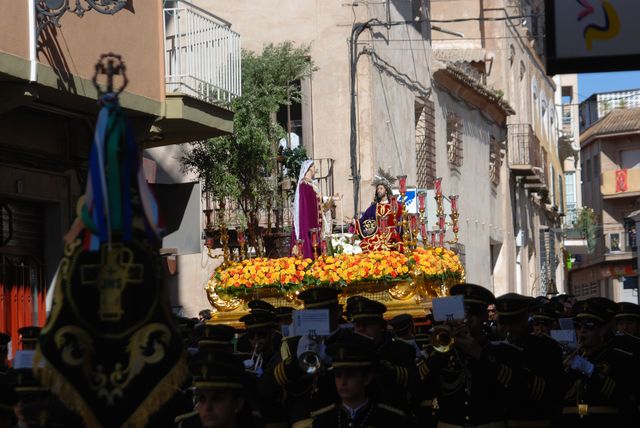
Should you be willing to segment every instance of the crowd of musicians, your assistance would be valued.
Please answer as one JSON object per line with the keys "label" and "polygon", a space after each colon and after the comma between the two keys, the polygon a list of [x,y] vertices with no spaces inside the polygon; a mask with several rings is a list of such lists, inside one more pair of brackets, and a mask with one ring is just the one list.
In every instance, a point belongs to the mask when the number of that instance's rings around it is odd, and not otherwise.
{"label": "crowd of musicians", "polygon": [[[465,320],[430,323],[421,333],[410,315],[399,315],[387,321],[385,304],[360,296],[350,297],[343,306],[339,301],[339,290],[317,287],[300,293],[305,309],[329,309],[331,333],[327,336],[287,336],[293,308],[273,306],[260,300],[249,302],[250,313],[240,319],[246,328],[242,331],[210,321],[193,326],[183,325],[192,377],[160,413],[153,417],[148,426],[213,427],[445,427],[636,427],[640,425],[640,340],[636,337],[640,320],[640,306],[630,303],[617,303],[601,297],[578,301],[566,295],[550,299],[535,299],[511,293],[497,298],[487,289],[470,283],[453,286],[450,294],[464,296]],[[74,426],[72,415],[58,417],[58,425],[42,423],[42,412],[52,408],[42,403],[47,393],[10,370],[0,377],[3,412],[19,420],[20,424],[7,426]],[[571,347],[551,339],[550,332],[558,329],[558,319],[573,320],[577,346]],[[37,329],[21,330],[25,346],[38,335]]]}

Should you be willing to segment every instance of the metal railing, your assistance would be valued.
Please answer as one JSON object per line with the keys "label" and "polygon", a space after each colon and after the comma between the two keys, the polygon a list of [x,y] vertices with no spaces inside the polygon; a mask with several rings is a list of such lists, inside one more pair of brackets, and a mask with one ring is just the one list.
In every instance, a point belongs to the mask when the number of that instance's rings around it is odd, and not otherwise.
{"label": "metal railing", "polygon": [[165,80],[167,93],[182,93],[209,103],[228,107],[231,101],[241,95],[241,56],[240,35],[229,28],[230,24],[207,11],[184,0],[165,0],[163,14],[165,38]]}
{"label": "metal railing", "polygon": [[540,144],[530,124],[509,124],[508,129],[509,155],[509,166],[529,166],[542,169],[542,156]]}

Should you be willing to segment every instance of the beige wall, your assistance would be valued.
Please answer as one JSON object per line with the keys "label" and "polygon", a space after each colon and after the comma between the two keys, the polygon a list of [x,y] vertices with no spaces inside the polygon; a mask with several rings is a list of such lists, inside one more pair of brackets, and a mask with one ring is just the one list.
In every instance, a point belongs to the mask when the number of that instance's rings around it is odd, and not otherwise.
{"label": "beige wall", "polygon": [[[60,20],[61,28],[49,26],[43,31],[41,39],[42,43],[38,56],[39,63],[57,70],[60,87],[82,95],[88,89],[71,85],[67,76],[71,74],[89,80],[93,77],[95,65],[101,54],[111,52],[121,55],[127,66],[127,74],[130,81],[126,91],[155,100],[162,100],[164,91],[164,66],[163,51],[162,2],[135,2],[134,11],[123,9],[113,16],[101,14],[95,11],[89,11],[81,18],[68,11]],[[0,51],[25,59],[29,59],[28,10],[26,1],[8,1],[0,15],[0,26],[3,30],[3,36],[0,40]]]}

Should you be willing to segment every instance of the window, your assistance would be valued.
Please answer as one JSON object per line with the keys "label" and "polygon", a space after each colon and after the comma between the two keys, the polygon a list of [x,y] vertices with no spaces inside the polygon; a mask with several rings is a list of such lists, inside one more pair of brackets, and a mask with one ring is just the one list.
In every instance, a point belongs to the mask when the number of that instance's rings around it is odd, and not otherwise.
{"label": "window", "polygon": [[550,165],[549,184],[549,197],[551,205],[556,205],[555,192],[555,174],[554,167]]}
{"label": "window", "polygon": [[461,167],[463,160],[463,124],[461,118],[453,113],[447,113],[447,151],[449,164],[453,167]]}
{"label": "window", "polygon": [[591,179],[591,170],[592,172],[591,165],[591,159],[588,159],[586,162],[586,181],[590,181]]}
{"label": "window", "polygon": [[621,151],[621,168],[623,169],[640,168],[640,150],[636,149],[634,150],[625,150]]}
{"label": "window", "polygon": [[593,174],[592,176],[595,181],[599,180],[600,174],[599,155],[594,155],[593,160]]}
{"label": "window", "polygon": [[574,223],[577,219],[577,203],[576,199],[575,176],[575,172],[565,172],[565,184],[566,206],[566,216],[565,220],[566,224],[570,225]]}
{"label": "window", "polygon": [[489,173],[492,184],[498,185],[500,181],[500,171],[502,164],[502,156],[501,145],[495,138],[491,137],[490,146]]}
{"label": "window", "polygon": [[524,77],[526,73],[526,67],[523,61],[520,61],[519,76],[521,81]]}
{"label": "window", "polygon": [[416,103],[415,116],[416,159],[417,183],[417,187],[425,189],[433,189],[436,175],[436,155],[435,132],[435,109],[433,101],[427,100],[421,100]]}

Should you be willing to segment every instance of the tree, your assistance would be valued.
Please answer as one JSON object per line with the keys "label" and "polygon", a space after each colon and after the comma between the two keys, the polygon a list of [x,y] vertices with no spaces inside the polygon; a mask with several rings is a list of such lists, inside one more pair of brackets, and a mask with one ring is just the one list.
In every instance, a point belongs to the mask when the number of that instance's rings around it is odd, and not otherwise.
{"label": "tree", "polygon": [[[183,167],[196,171],[205,182],[205,187],[222,205],[227,197],[235,198],[248,221],[250,245],[258,249],[257,236],[260,209],[269,209],[276,193],[277,181],[274,175],[278,140],[286,135],[284,129],[273,120],[281,105],[288,105],[301,99],[301,91],[295,82],[310,76],[314,69],[309,46],[295,47],[291,41],[275,45],[266,45],[260,54],[249,51],[242,52],[242,95],[233,101],[232,106],[234,113],[234,133],[230,136],[219,137],[192,145],[190,153],[183,156]],[[200,155],[204,156],[201,160],[193,159]]]}

